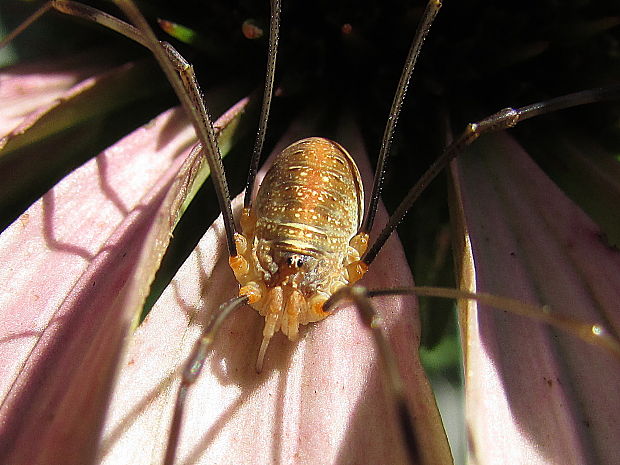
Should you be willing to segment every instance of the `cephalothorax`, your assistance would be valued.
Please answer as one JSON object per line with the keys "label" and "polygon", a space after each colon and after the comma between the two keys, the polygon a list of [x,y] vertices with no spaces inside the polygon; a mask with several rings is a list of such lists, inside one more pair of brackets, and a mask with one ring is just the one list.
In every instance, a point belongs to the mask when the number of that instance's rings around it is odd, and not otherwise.
{"label": "cephalothorax", "polygon": [[324,319],[329,313],[324,311],[323,305],[337,289],[357,281],[366,269],[359,261],[367,246],[368,234],[358,233],[363,215],[363,189],[358,169],[350,155],[338,143],[322,138],[315,137],[301,140],[290,145],[277,156],[259,189],[254,207],[244,209],[241,225],[243,231],[235,236],[238,255],[231,257],[230,264],[241,286],[240,295],[248,295],[250,304],[265,318],[263,338],[257,361],[257,370],[261,370],[264,356],[269,340],[279,329],[293,341],[297,336],[299,326]]}

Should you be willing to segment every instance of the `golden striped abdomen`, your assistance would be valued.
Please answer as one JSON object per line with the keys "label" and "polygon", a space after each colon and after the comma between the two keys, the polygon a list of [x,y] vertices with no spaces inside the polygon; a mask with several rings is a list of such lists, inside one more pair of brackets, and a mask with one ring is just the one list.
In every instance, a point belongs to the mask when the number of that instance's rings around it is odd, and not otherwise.
{"label": "golden striped abdomen", "polygon": [[358,170],[350,156],[339,144],[326,139],[314,137],[296,142],[280,153],[262,183],[256,199],[256,212],[258,219],[256,226],[256,236],[293,251],[303,247],[316,253],[342,252],[358,229],[363,213],[363,191]]}

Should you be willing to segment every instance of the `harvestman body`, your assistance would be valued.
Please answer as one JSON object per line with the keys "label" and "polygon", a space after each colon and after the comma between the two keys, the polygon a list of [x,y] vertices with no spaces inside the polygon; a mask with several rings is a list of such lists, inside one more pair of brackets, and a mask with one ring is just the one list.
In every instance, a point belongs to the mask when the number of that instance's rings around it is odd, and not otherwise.
{"label": "harvestman body", "polygon": [[[225,223],[231,267],[241,286],[238,297],[222,305],[221,311],[206,328],[187,364],[179,392],[165,462],[174,462],[185,399],[188,389],[200,373],[209,348],[220,324],[236,308],[248,302],[266,319],[256,369],[261,370],[269,341],[278,330],[293,340],[297,337],[299,326],[326,318],[336,303],[344,298],[353,300],[375,337],[389,380],[393,399],[399,410],[401,425],[412,460],[418,462],[419,452],[392,355],[366,291],[351,285],[361,278],[385,242],[422,191],[441,169],[465,147],[482,134],[514,126],[521,120],[560,109],[617,96],[618,88],[585,91],[517,109],[508,108],[469,126],[445,151],[407,195],[379,236],[368,250],[368,233],[371,229],[380,195],[387,154],[411,73],[421,46],[441,5],[437,0],[430,0],[414,38],[388,120],[367,213],[363,212],[363,193],[358,169],[346,150],[336,143],[323,138],[311,138],[296,142],[279,154],[261,186],[253,206],[251,193],[263,143],[273,85],[279,25],[280,5],[278,0],[272,1],[269,60],[263,108],[247,188],[240,233],[235,231],[228,191],[213,129],[192,68],[169,44],[157,41],[145,20],[130,1],[117,2],[136,27],[95,9],[73,2],[61,0],[49,3],[14,32],[19,33],[46,10],[53,8],[68,14],[96,21],[144,45],[153,52],[191,118],[210,166]],[[536,309],[505,300],[456,291],[383,290],[372,295],[395,293],[421,293],[479,300],[559,326],[584,339],[607,348],[619,357],[620,351],[614,338],[603,339],[600,326],[565,321],[559,322]]]}
{"label": "harvestman body", "polygon": [[330,296],[339,289],[358,280],[362,275],[360,258],[366,249],[368,234],[356,234],[361,225],[363,213],[363,189],[358,169],[350,155],[338,144],[326,139],[314,137],[295,142],[280,153],[260,186],[254,208],[243,210],[242,233],[236,236],[238,256],[231,258],[231,265],[241,286],[240,295],[248,295],[250,304],[266,319],[263,338],[257,361],[257,371],[261,370],[267,345],[274,332],[280,330],[292,340],[296,339],[299,326],[324,319],[330,314],[323,310],[323,306]]}

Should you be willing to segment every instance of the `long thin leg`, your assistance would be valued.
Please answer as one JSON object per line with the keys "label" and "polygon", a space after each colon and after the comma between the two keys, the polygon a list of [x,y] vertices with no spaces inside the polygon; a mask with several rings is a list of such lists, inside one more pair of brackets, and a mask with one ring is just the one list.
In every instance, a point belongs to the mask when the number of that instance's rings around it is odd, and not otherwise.
{"label": "long thin leg", "polygon": [[369,297],[392,295],[403,295],[407,294],[450,299],[463,299],[474,300],[491,308],[501,311],[505,311],[539,321],[561,330],[585,342],[599,347],[607,351],[620,361],[620,342],[609,332],[599,324],[588,322],[562,315],[554,314],[548,306],[540,306],[528,304],[517,300],[493,295],[486,293],[475,293],[457,289],[436,287],[415,286],[409,287],[371,290],[367,293]]}
{"label": "long thin leg", "polygon": [[272,97],[278,45],[281,9],[281,0],[271,0],[271,9],[269,43],[268,60],[263,100],[259,124],[252,156],[245,190],[244,205],[246,209],[251,207],[252,203],[252,193],[265,138],[266,131]]}
{"label": "long thin leg", "polygon": [[[185,110],[191,117],[192,122],[199,139],[205,149],[223,218],[226,232],[229,256],[237,255],[234,237],[235,229],[229,193],[220,153],[211,119],[199,86],[192,66],[170,45],[162,45],[157,39],[152,30],[140,12],[131,0],[116,0],[114,1],[134,24],[144,35],[152,45],[150,48],[175,91]],[[178,60],[175,64],[169,59],[171,50]]]}
{"label": "long thin leg", "polygon": [[376,240],[362,258],[362,262],[368,265],[372,262],[386,241],[414,203],[430,183],[441,171],[453,159],[465,148],[483,134],[507,129],[515,126],[521,121],[541,115],[576,106],[603,101],[620,97],[620,85],[610,87],[593,89],[574,93],[515,109],[507,108],[477,122],[469,124],[464,132],[451,144],[445,149],[443,153],[431,166],[420,179],[411,189],[393,214]]}
{"label": "long thin leg", "polygon": [[248,299],[246,295],[234,298],[223,304],[219,308],[218,314],[213,318],[205,328],[200,338],[196,343],[191,355],[186,364],[177,396],[165,457],[164,464],[174,464],[182,420],[184,410],[185,402],[189,389],[199,376],[204,364],[206,357],[216,335],[221,325],[234,310],[247,303]]}
{"label": "long thin leg", "polygon": [[379,155],[368,209],[360,231],[362,233],[369,233],[373,225],[385,174],[387,158],[388,158],[396,126],[406,94],[410,79],[423,43],[430,30],[431,26],[441,7],[441,0],[429,0],[411,45],[392,104],[384,133]]}
{"label": "long thin leg", "polygon": [[131,0],[115,0],[115,2],[135,25],[135,27],[104,12],[80,3],[67,0],[52,0],[41,7],[0,43],[0,47],[5,45],[46,12],[53,8],[62,13],[98,23],[133,40],[149,49],[153,54],[163,70],[186,112],[190,118],[207,158],[223,218],[226,232],[228,249],[230,256],[236,255],[236,246],[234,238],[235,229],[228,187],[212,122],[192,66],[168,43],[158,41],[150,27]]}
{"label": "long thin leg", "polygon": [[325,311],[329,311],[342,300],[351,300],[365,323],[371,330],[382,361],[387,384],[388,395],[394,404],[410,461],[410,463],[420,464],[420,451],[412,419],[408,408],[402,379],[399,372],[394,354],[383,328],[381,316],[376,311],[367,293],[366,289],[360,286],[342,287],[327,300],[323,307]]}

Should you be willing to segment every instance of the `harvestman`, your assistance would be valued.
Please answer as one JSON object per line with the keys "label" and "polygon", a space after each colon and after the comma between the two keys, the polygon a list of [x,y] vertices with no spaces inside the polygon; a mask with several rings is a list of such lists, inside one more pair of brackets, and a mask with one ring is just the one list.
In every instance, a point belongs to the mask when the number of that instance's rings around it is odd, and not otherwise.
{"label": "harvestman", "polygon": [[321,320],[330,315],[337,304],[344,299],[351,300],[374,335],[383,363],[411,461],[418,463],[420,456],[395,360],[370,298],[378,295],[412,293],[452,298],[470,298],[557,326],[587,341],[605,347],[620,358],[620,349],[614,339],[606,335],[600,326],[554,317],[536,307],[497,297],[446,289],[420,288],[368,291],[359,286],[350,286],[362,277],[386,241],[424,189],[451,160],[482,134],[512,127],[524,119],[570,107],[595,102],[617,96],[619,87],[583,91],[516,109],[506,108],[471,125],[450,145],[409,192],[374,242],[368,248],[368,240],[374,221],[393,135],[417,56],[441,5],[440,0],[430,0],[414,37],[391,108],[380,151],[368,211],[363,215],[363,192],[357,167],[344,148],[328,139],[312,138],[293,143],[278,156],[254,200],[251,196],[264,141],[272,93],[279,34],[280,0],[272,0],[268,63],[262,110],[245,193],[240,233],[235,228],[228,189],[212,124],[192,67],[170,44],[158,41],[140,13],[130,0],[116,2],[132,22],[133,26],[103,12],[72,1],[58,0],[47,3],[2,42],[8,42],[49,9],[97,22],[147,47],[155,56],[191,119],[210,167],[224,221],[231,268],[240,284],[239,296],[221,305],[220,311],[206,327],[187,363],[178,396],[165,462],[174,463],[185,397],[201,371],[210,346],[221,323],[236,308],[249,303],[266,319],[256,366],[260,373],[270,338],[280,330],[292,340],[296,338],[299,325]]}

